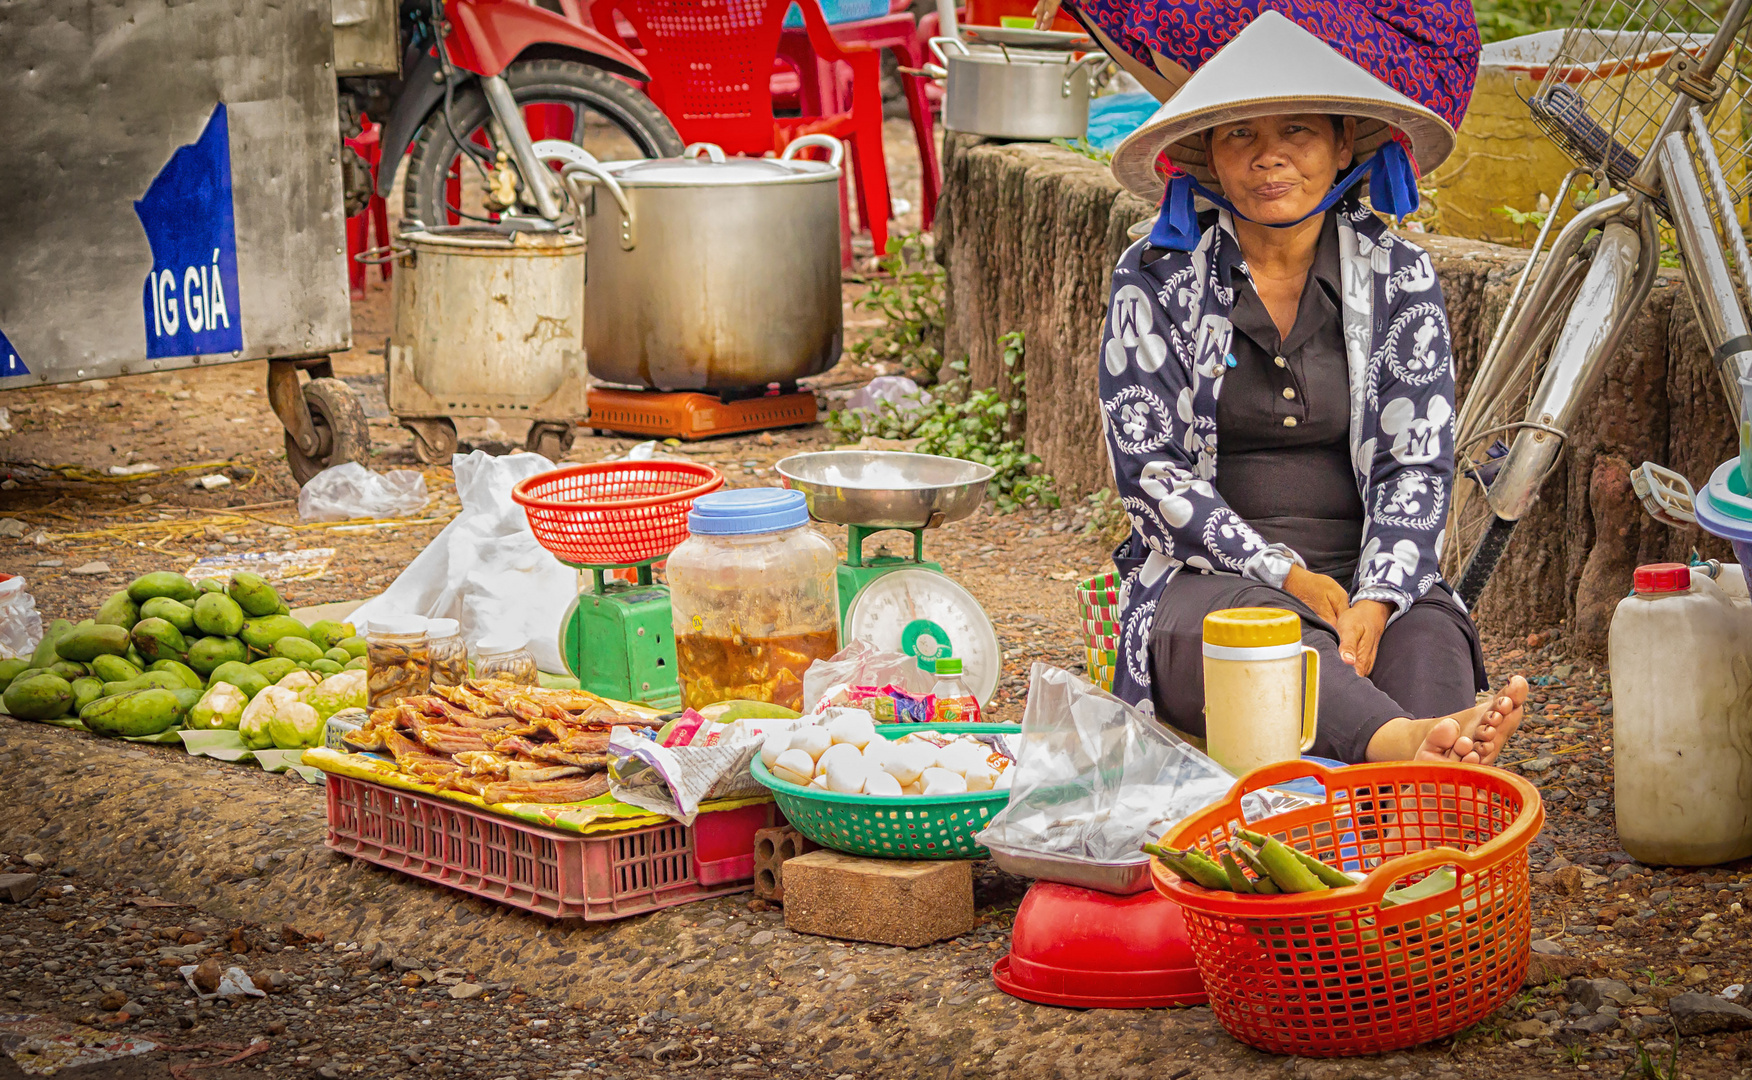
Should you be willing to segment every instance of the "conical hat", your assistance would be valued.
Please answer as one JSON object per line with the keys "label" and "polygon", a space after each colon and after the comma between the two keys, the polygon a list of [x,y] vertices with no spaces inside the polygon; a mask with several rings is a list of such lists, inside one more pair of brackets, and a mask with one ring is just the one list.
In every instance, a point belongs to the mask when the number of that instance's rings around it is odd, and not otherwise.
{"label": "conical hat", "polygon": [[1261,13],[1197,71],[1144,125],[1127,137],[1114,152],[1111,169],[1126,189],[1154,204],[1161,200],[1165,185],[1155,163],[1163,151],[1174,164],[1207,185],[1216,183],[1206,161],[1203,131],[1238,120],[1283,113],[1321,113],[1353,116],[1358,119],[1355,148],[1357,160],[1364,160],[1391,138],[1393,128],[1405,133],[1420,173],[1426,175],[1452,152],[1456,135],[1444,118],[1391,88],[1282,14],[1270,9]]}

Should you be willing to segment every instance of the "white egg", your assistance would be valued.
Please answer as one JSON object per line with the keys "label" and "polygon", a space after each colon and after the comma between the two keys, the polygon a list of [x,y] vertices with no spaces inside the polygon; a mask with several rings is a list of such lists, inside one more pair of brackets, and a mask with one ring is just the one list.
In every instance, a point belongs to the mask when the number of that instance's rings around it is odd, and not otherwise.
{"label": "white egg", "polygon": [[903,787],[918,780],[921,774],[933,765],[935,758],[935,748],[927,744],[913,743],[892,744],[883,761],[883,768],[893,776]]}
{"label": "white egg", "polygon": [[983,762],[968,769],[965,775],[966,789],[971,792],[987,791],[992,790],[998,777],[997,772]]}
{"label": "white egg", "polygon": [[811,781],[814,773],[814,762],[806,751],[796,748],[784,750],[776,759],[772,767],[773,776],[790,783],[806,787]]}
{"label": "white egg", "polygon": [[792,738],[790,747],[807,753],[812,761],[818,759],[832,744],[832,738],[825,729],[818,726],[810,726],[797,729]]}
{"label": "white egg", "polygon": [[793,733],[790,729],[781,729],[769,733],[764,740],[760,756],[763,763],[770,771],[780,755],[790,747]]}
{"label": "white egg", "polygon": [[983,765],[990,752],[984,745],[975,742],[958,740],[943,747],[937,751],[934,761],[936,767],[964,775],[971,769]]}
{"label": "white egg", "polygon": [[903,794],[903,788],[894,777],[885,771],[876,770],[868,773],[865,783],[864,793],[868,795],[899,796]]}
{"label": "white egg", "polygon": [[999,773],[992,790],[997,791],[1009,791],[1012,787],[1012,781],[1014,773],[1014,769],[1006,769]]}
{"label": "white egg", "polygon": [[849,758],[841,757],[836,759],[825,769],[826,785],[829,791],[848,794],[861,794],[865,789],[867,778],[867,771],[860,754]]}
{"label": "white egg", "polygon": [[828,780],[826,776],[822,775],[813,779],[808,786],[824,790],[828,790]]}
{"label": "white egg", "polygon": [[920,779],[923,795],[942,795],[968,792],[967,780],[961,775],[945,769],[932,768],[924,771]]}
{"label": "white egg", "polygon": [[876,737],[873,717],[866,711],[858,709],[839,709],[825,722],[824,727],[835,744],[849,744],[862,749]]}
{"label": "white egg", "polygon": [[834,744],[820,754],[815,763],[815,775],[825,775],[841,762],[862,764],[862,754],[859,749],[848,744]]}

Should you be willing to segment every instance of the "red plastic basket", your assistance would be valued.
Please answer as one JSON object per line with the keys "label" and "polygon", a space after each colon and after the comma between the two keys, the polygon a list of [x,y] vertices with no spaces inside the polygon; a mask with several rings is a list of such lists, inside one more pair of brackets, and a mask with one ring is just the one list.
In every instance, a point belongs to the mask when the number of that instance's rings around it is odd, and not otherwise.
{"label": "red plastic basket", "polygon": [[[1444,763],[1389,762],[1333,770],[1299,760],[1268,766],[1242,777],[1224,800],[1182,821],[1162,842],[1212,853],[1240,826],[1265,833],[1344,869],[1369,873],[1359,885],[1324,892],[1264,897],[1211,891],[1182,882],[1156,864],[1156,889],[1182,906],[1194,954],[1216,1017],[1235,1038],[1265,1051],[1308,1057],[1386,1053],[1452,1034],[1490,1015],[1514,994],[1524,978],[1530,951],[1528,846],[1542,827],[1544,812],[1536,789],[1523,779],[1494,768]],[[1303,776],[1313,776],[1326,791],[1327,801],[1247,825],[1240,808],[1243,794]],[[1445,866],[1456,871],[1456,886],[1428,899],[1383,908],[1384,893]]]}
{"label": "red plastic basket", "polygon": [[691,829],[675,822],[590,837],[545,829],[453,802],[334,774],[327,776],[328,848],[433,882],[550,917],[605,921],[753,888],[755,831],[781,821],[773,803],[700,814]]}
{"label": "red plastic basket", "polygon": [[634,564],[664,557],[688,536],[686,517],[695,499],[724,485],[723,476],[710,466],[678,461],[643,461],[572,465],[528,478],[515,486],[511,497],[525,509],[531,528],[539,542],[564,562],[587,566],[616,566]]}

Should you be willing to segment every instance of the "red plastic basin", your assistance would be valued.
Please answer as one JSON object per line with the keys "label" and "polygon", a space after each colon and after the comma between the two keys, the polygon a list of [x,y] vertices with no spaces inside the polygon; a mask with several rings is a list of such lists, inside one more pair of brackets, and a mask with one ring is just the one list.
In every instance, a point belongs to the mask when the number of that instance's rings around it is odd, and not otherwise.
{"label": "red plastic basin", "polygon": [[998,987],[1010,995],[1038,1003],[1068,1007],[1122,1009],[1204,1004],[1207,996],[1189,946],[1181,910],[1176,903],[1153,891],[1124,897],[1053,882],[1037,882],[1024,897],[1014,921],[1010,953],[995,963],[992,976]]}

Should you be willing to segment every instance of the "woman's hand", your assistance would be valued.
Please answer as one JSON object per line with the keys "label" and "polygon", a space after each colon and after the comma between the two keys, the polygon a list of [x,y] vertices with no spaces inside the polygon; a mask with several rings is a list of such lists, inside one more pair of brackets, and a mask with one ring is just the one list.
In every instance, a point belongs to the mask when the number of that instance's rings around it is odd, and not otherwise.
{"label": "woman's hand", "polygon": [[1339,650],[1341,659],[1353,667],[1359,676],[1367,677],[1371,673],[1379,642],[1392,609],[1381,601],[1361,600],[1340,615],[1335,624],[1339,632]]}
{"label": "woman's hand", "polygon": [[1291,566],[1282,588],[1307,605],[1318,617],[1335,626],[1350,606],[1348,591],[1331,576],[1312,573],[1300,565]]}

